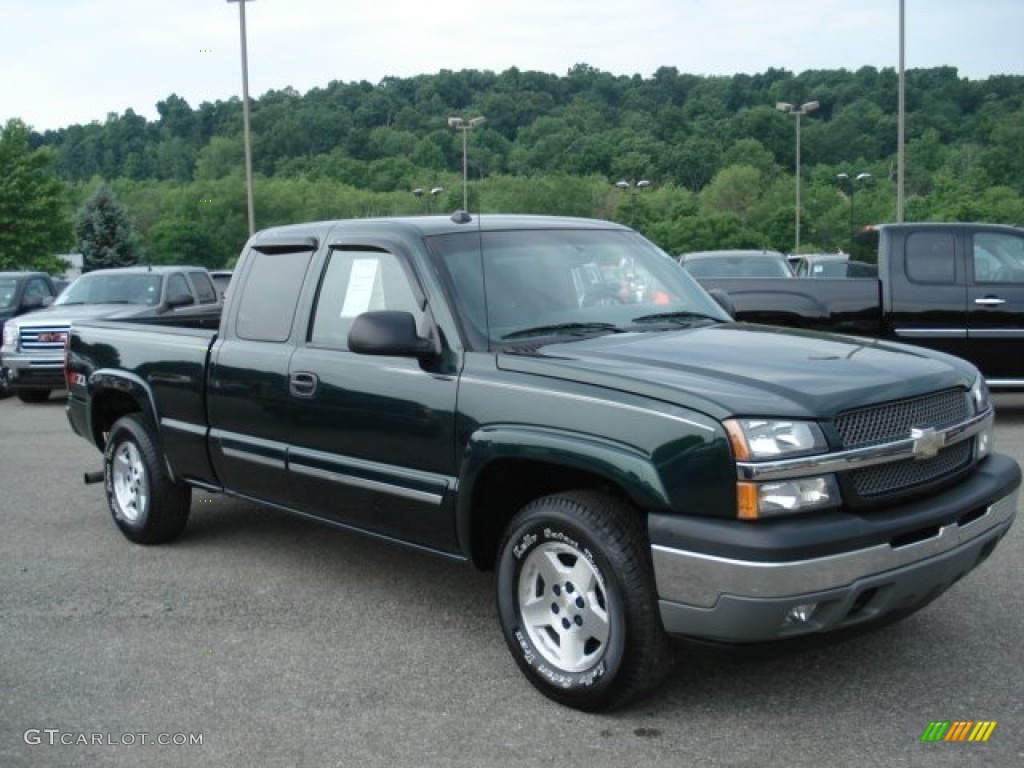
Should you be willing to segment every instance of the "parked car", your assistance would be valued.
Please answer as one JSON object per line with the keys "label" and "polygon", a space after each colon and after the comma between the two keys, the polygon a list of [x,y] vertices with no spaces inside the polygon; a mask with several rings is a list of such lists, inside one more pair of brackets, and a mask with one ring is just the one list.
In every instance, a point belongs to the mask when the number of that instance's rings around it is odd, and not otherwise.
{"label": "parked car", "polygon": [[874,244],[878,274],[873,279],[841,280],[760,278],[756,279],[699,278],[704,288],[726,291],[739,320],[901,341],[928,347],[962,357],[980,368],[991,388],[1024,390],[1024,228],[984,223],[942,223],[914,222],[866,227],[861,236],[865,247]]}
{"label": "parked car", "polygon": [[64,388],[63,365],[63,350],[68,331],[73,323],[89,318],[107,317],[125,319],[145,317],[155,321],[170,318],[200,327],[217,327],[221,302],[215,287],[207,271],[200,267],[175,267],[159,266],[96,270],[78,278],[62,292],[50,307],[4,323],[0,353],[3,377],[12,391],[24,402],[41,402],[48,398],[52,390]]}
{"label": "parked car", "polygon": [[216,287],[222,301],[223,299],[231,280],[233,274],[231,270],[211,270],[210,275]]}
{"label": "parked car", "polygon": [[788,260],[795,277],[843,278],[877,277],[877,266],[863,261],[853,260],[845,253],[816,253],[810,254],[789,255]]}
{"label": "parked car", "polygon": [[681,265],[692,275],[697,278],[714,277],[791,277],[792,273],[785,255],[777,251],[763,250],[713,250],[684,253],[678,259]]}
{"label": "parked car", "polygon": [[[54,299],[60,291],[57,283],[46,273],[31,271],[9,271],[0,273],[0,334],[5,323],[15,317],[44,307]],[[0,398],[9,396],[11,392],[0,352]]]}
{"label": "parked car", "polygon": [[[106,321],[78,322],[67,345],[68,415],[73,430],[101,451],[105,497],[114,524],[134,543],[155,544],[179,537],[189,517],[191,488],[219,491],[496,572],[497,618],[510,652],[529,682],[550,699],[588,711],[616,706],[644,693],[662,679],[671,654],[667,634],[735,644],[786,640],[892,621],[925,605],[986,559],[1015,520],[1021,473],[1013,458],[993,452],[994,414],[984,383],[971,364],[937,352],[890,343],[734,323],[673,259],[632,230],[613,223],[569,218],[461,215],[298,224],[259,232],[244,247],[218,331]],[[599,269],[621,265],[645,288],[632,302],[581,301]],[[409,595],[389,595],[389,610],[401,611]],[[371,617],[365,631],[383,632],[387,625]],[[1006,606],[994,596],[989,612],[996,617]]]}

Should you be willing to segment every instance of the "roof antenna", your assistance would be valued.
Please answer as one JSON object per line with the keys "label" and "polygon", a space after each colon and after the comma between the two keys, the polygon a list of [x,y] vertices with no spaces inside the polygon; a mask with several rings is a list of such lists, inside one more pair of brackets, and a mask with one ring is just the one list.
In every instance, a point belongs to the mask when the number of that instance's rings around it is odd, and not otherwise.
{"label": "roof antenna", "polygon": [[472,217],[467,211],[461,210],[456,210],[451,217],[451,221],[457,224],[464,224],[472,221]]}

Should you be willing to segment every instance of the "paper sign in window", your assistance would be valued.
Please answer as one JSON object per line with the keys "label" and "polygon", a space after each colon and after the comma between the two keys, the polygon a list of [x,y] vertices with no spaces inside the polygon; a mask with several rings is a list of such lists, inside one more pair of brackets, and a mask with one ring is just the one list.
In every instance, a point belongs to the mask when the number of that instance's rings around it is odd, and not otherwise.
{"label": "paper sign in window", "polygon": [[379,282],[379,259],[357,259],[353,261],[344,302],[340,315],[344,318],[352,318],[368,310],[375,290]]}

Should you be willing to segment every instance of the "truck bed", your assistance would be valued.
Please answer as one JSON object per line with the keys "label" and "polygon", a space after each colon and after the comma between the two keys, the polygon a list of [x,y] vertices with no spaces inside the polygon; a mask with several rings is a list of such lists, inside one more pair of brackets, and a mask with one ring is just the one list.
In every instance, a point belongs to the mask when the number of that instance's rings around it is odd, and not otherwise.
{"label": "truck bed", "polygon": [[[76,374],[92,382],[95,389],[103,387],[106,379],[105,368],[117,373],[117,386],[124,390],[126,370],[138,379],[136,392],[124,391],[127,397],[136,397],[147,390],[152,394],[138,400],[146,404],[147,414],[158,427],[171,464],[181,476],[212,484],[216,482],[206,448],[207,420],[205,386],[206,367],[217,332],[209,329],[181,327],[137,321],[95,321],[76,325],[68,354],[79,362],[88,361],[88,368]],[[82,435],[91,435],[93,443],[102,448],[103,438],[98,428],[90,424],[75,424],[76,428]]]}
{"label": "truck bed", "polygon": [[707,289],[719,289],[727,292],[735,308],[737,319],[748,322],[875,337],[883,336],[882,287],[879,279],[865,278],[753,278],[701,278],[697,281]]}

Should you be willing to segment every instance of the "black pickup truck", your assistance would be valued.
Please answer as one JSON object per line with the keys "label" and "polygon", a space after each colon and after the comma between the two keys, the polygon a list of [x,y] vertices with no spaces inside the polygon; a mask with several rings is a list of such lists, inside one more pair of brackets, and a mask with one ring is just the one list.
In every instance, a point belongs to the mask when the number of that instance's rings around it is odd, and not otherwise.
{"label": "black pickup truck", "polygon": [[456,214],[449,216],[343,221],[281,227],[256,234],[244,247],[217,332],[101,321],[75,323],[67,347],[68,415],[73,430],[103,451],[103,483],[113,521],[129,539],[146,545],[169,541],[183,532],[193,488],[222,492],[496,571],[498,616],[509,649],[530,682],[553,700],[589,711],[615,706],[653,687],[671,659],[671,634],[727,643],[758,643],[868,627],[918,610],[989,556],[1015,519],[1021,474],[1014,460],[993,452],[994,415],[985,384],[973,365],[937,352],[877,341],[735,324],[673,259],[628,228],[597,220]]}
{"label": "black pickup truck", "polygon": [[860,237],[874,244],[878,276],[861,278],[697,278],[705,288],[726,291],[733,305],[738,320],[896,340],[940,350],[969,360],[980,369],[992,389],[1024,390],[1024,229],[994,224],[948,223],[906,223],[867,227]]}

